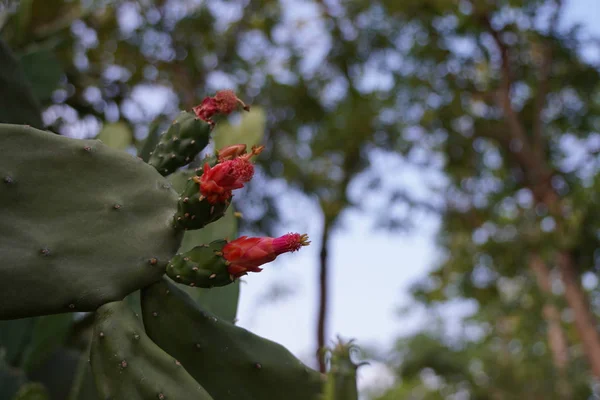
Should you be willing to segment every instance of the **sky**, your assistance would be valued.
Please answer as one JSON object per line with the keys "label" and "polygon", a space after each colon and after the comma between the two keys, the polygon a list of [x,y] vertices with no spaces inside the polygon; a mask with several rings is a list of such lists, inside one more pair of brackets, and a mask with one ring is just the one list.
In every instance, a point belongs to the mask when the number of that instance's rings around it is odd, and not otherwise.
{"label": "sky", "polygon": [[[422,309],[408,315],[400,315],[400,308],[412,305],[407,290],[415,280],[425,275],[435,264],[438,253],[433,240],[440,221],[435,215],[421,216],[409,233],[391,233],[372,230],[373,219],[359,211],[352,210],[343,215],[343,228],[335,231],[331,239],[330,254],[330,292],[328,336],[332,341],[338,334],[345,338],[355,338],[359,345],[376,346],[383,350],[390,349],[396,338],[419,329],[427,319]],[[296,203],[286,205],[285,210],[291,213],[301,210],[310,214],[303,226],[282,227],[281,233],[296,229],[312,236],[312,245],[298,253],[282,255],[261,273],[248,276],[242,290],[238,315],[238,325],[284,345],[309,365],[315,366],[317,300],[318,296],[318,258],[321,217],[315,205]],[[576,23],[580,23],[600,38],[600,25],[593,19],[600,16],[600,0],[572,0],[565,2],[565,13],[563,17],[563,27]],[[390,163],[402,161],[376,160],[383,171],[401,171],[394,176],[412,190],[422,190],[421,179],[435,179],[435,172],[415,170],[405,165],[391,167]],[[373,363],[359,369],[359,386],[363,388],[374,384],[389,385],[392,378],[379,363]],[[264,295],[276,284],[288,285],[294,293],[274,303],[265,302]],[[472,308],[459,304],[447,308],[444,313],[452,325],[461,315],[469,313]],[[591,58],[600,59],[600,52],[591,50],[585,54]]]}

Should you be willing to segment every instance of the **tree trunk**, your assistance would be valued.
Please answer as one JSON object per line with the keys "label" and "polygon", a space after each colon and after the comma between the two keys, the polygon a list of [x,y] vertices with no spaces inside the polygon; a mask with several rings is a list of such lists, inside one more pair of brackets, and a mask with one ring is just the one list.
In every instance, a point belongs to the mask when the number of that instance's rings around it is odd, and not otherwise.
{"label": "tree trunk", "polygon": [[558,373],[558,379],[557,386],[560,398],[565,399],[572,399],[572,389],[567,376],[567,369],[569,361],[568,344],[566,336],[561,323],[561,317],[559,308],[551,301],[552,296],[550,271],[545,263],[539,255],[535,254],[531,256],[529,265],[535,275],[540,290],[545,298],[542,313],[547,326],[548,345],[552,354],[553,363]]}
{"label": "tree trunk", "polygon": [[319,258],[320,262],[320,267],[319,286],[320,292],[318,317],[317,338],[318,347],[317,350],[317,357],[320,373],[326,373],[326,366],[323,351],[325,347],[327,313],[328,293],[328,248],[330,224],[326,215],[325,217]]}
{"label": "tree trunk", "polygon": [[587,297],[580,284],[579,275],[574,265],[571,254],[561,250],[558,255],[558,262],[564,287],[566,300],[574,315],[575,325],[583,345],[584,351],[591,366],[592,372],[596,379],[600,380],[600,339],[595,318],[591,311]]}

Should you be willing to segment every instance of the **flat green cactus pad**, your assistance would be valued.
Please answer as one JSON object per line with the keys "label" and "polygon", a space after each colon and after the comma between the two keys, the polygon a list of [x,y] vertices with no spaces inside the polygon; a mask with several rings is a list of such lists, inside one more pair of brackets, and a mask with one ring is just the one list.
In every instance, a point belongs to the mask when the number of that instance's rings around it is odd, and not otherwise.
{"label": "flat green cactus pad", "polygon": [[122,299],[126,295],[159,279],[167,263],[179,246],[182,234],[173,227],[173,216],[176,212],[178,195],[171,189],[170,185],[155,169],[129,154],[111,149],[97,141],[75,140],[21,125],[0,124],[0,320],[76,311],[91,311],[108,302]]}
{"label": "flat green cactus pad", "polygon": [[141,298],[144,326],[149,337],[169,354],[178,359],[190,374],[217,400],[313,400],[320,397],[323,382],[320,374],[306,366],[281,345],[253,334],[245,329],[236,326],[205,311],[186,294],[165,278],[161,281],[143,289]]}
{"label": "flat green cactus pad", "polygon": [[179,362],[167,354],[149,339],[145,333],[141,322],[125,302],[114,302],[101,306],[96,313],[90,358],[97,389],[102,399],[121,400],[212,400],[211,396],[195,381]]}

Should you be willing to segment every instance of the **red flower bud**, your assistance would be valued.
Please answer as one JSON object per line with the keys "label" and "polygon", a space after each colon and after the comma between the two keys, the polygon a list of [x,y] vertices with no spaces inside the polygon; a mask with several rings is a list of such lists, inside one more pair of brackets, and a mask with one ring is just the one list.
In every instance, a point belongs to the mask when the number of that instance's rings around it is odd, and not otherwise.
{"label": "red flower bud", "polygon": [[264,150],[264,146],[253,146],[250,153],[246,153],[246,144],[237,144],[233,145],[227,146],[218,151],[218,155],[217,157],[219,162],[230,160],[237,158],[242,158],[248,161],[254,156],[258,155]]}
{"label": "red flower bud", "polygon": [[240,157],[219,163],[212,167],[207,163],[204,164],[203,174],[199,177],[194,175],[193,180],[200,185],[200,192],[202,197],[206,198],[209,203],[214,204],[228,200],[232,195],[232,190],[242,188],[246,182],[250,181],[254,173],[254,166],[246,159]]}
{"label": "red flower bud", "polygon": [[224,258],[230,263],[228,267],[228,272],[235,278],[246,275],[248,271],[253,272],[260,272],[262,269],[258,266],[275,260],[278,255],[299,250],[302,246],[306,246],[310,244],[307,234],[301,235],[297,233],[290,233],[277,238],[264,237],[262,238],[243,236],[225,245],[222,250]]}
{"label": "red flower bud", "polygon": [[226,146],[218,151],[218,161],[221,162],[233,159],[238,157],[246,153],[246,144],[237,144],[235,145]]}
{"label": "red flower bud", "polygon": [[229,90],[221,90],[216,93],[214,97],[208,97],[204,98],[201,104],[192,108],[197,117],[212,125],[213,124],[212,117],[217,114],[223,114],[227,115],[234,111],[237,105],[241,104],[244,110],[249,111],[249,107],[241,100],[237,97],[233,91]]}

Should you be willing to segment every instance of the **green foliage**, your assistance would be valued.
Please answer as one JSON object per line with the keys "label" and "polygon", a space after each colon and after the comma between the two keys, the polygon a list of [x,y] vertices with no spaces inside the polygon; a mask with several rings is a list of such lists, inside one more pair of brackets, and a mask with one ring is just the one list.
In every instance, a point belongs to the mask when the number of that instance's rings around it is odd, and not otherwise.
{"label": "green foliage", "polygon": [[133,134],[129,126],[123,122],[117,122],[104,125],[102,129],[95,138],[109,147],[120,150],[126,150],[132,144]]}
{"label": "green foliage", "polygon": [[23,355],[22,367],[27,372],[34,370],[46,361],[48,357],[64,343],[71,328],[73,320],[73,314],[60,314],[40,317],[35,319],[35,324],[33,328],[31,339]]}
{"label": "green foliage", "polygon": [[214,130],[213,136],[216,149],[221,149],[227,146],[239,144],[246,144],[248,149],[256,145],[260,145],[263,139],[266,127],[266,112],[261,106],[253,106],[248,113],[241,113],[240,123],[234,125],[227,122],[217,124]]}
{"label": "green foliage", "polygon": [[96,313],[90,358],[97,388],[101,398],[107,398],[128,400],[156,398],[161,399],[188,399],[211,400],[212,398],[186,371],[180,362],[168,355],[147,336],[140,321],[124,302],[113,302],[101,306]]}
{"label": "green foliage", "polygon": [[[233,325],[209,313],[173,284],[163,280],[142,290],[142,307],[144,324],[148,336],[168,353],[178,359],[190,374],[216,398],[224,400],[231,399],[241,400],[250,399],[273,400],[282,398],[304,400],[316,399],[321,391],[321,379],[319,373],[308,368],[280,345],[255,335],[244,329]],[[170,330],[169,326],[185,326],[189,329]]]}
{"label": "green foliage", "polygon": [[47,104],[51,99],[52,93],[59,87],[59,81],[62,76],[63,72],[62,68],[55,54],[49,49],[42,48],[22,55],[19,60],[23,71],[28,80],[31,84],[33,94],[41,104]]}
{"label": "green foliage", "polygon": [[12,400],[49,400],[49,395],[47,389],[42,385],[38,383],[29,383],[22,386],[13,398]]}
{"label": "green foliage", "polygon": [[21,66],[8,47],[1,39],[0,42],[0,123],[23,124],[27,124],[40,129],[44,126],[41,117],[41,113],[40,106],[35,97],[30,84],[27,80]]}
{"label": "green foliage", "polygon": [[177,196],[155,170],[136,158],[110,149],[98,142],[75,140],[17,125],[1,125],[0,130],[0,170],[2,190],[0,194],[0,230],[3,260],[3,278],[0,284],[1,318],[13,318],[76,311],[91,311],[107,301],[120,299],[131,292],[156,280],[164,273],[164,267],[179,245],[181,237],[171,225]]}

